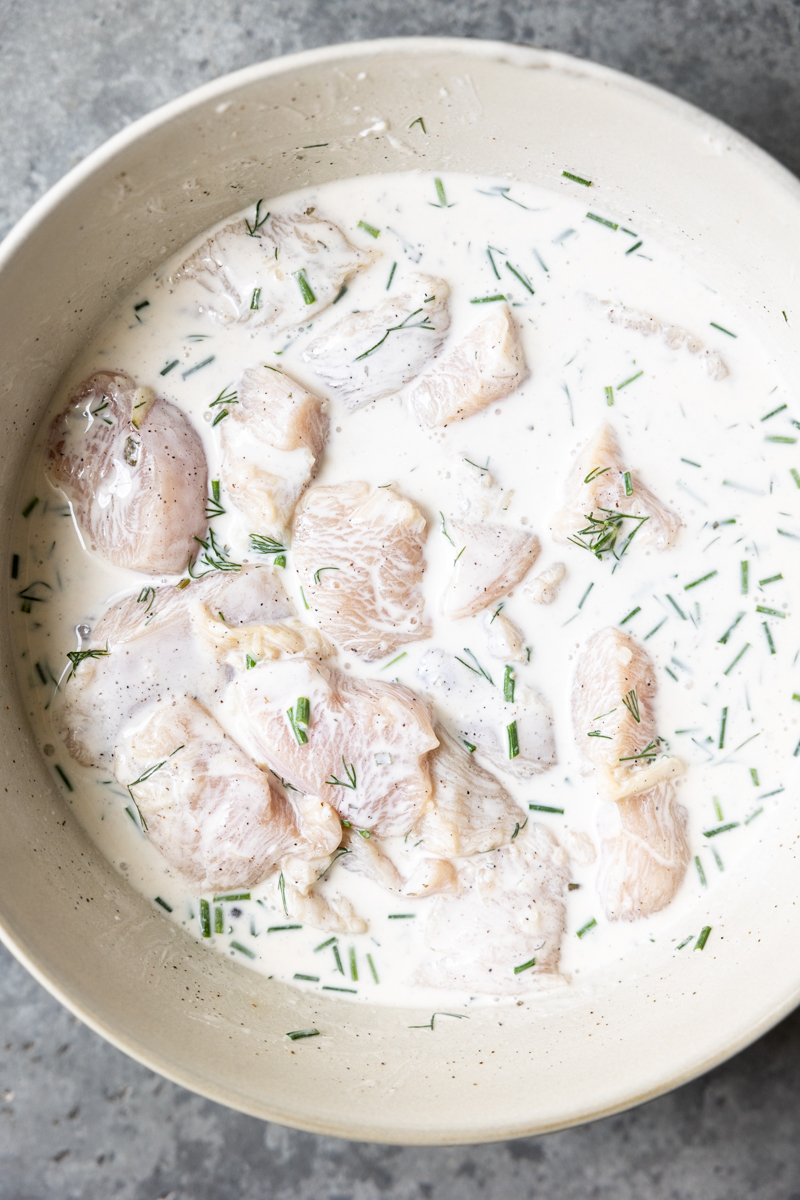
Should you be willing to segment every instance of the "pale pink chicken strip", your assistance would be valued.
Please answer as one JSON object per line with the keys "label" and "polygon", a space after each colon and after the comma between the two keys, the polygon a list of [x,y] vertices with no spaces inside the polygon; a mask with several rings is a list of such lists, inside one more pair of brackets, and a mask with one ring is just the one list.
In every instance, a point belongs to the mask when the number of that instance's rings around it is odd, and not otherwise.
{"label": "pale pink chicken strip", "polygon": [[131,377],[122,372],[100,371],[83,382],[51,425],[46,451],[48,476],[70,499],[74,516],[85,544],[113,564],[153,574],[180,573],[197,550],[196,538],[203,537],[207,527],[205,512],[208,471],[202,442],[186,416],[175,405],[155,396],[150,388],[138,388]]}
{"label": "pale pink chicken strip", "polygon": [[442,598],[442,611],[448,618],[459,619],[476,615],[501,599],[523,579],[538,557],[540,550],[539,539],[532,533],[497,524],[461,521],[452,523],[453,538],[459,548],[453,571]]}
{"label": "pale pink chicken strip", "polygon": [[237,403],[230,406],[229,415],[221,425],[222,456],[221,481],[233,503],[249,523],[249,532],[264,534],[280,542],[285,538],[299,497],[317,473],[328,433],[329,422],[323,401],[293,379],[274,368],[265,366],[246,370],[239,385]]}
{"label": "pale pink chicken strip", "polygon": [[[201,890],[221,890],[258,885],[285,855],[319,857],[319,827],[313,840],[304,844],[291,803],[271,785],[269,777],[252,762],[201,705],[187,696],[158,709],[144,727],[118,748],[114,763],[115,778],[131,792],[148,837],[175,868]],[[341,828],[333,810],[328,807],[326,849],[330,854],[338,843]]]}
{"label": "pale pink chicken strip", "polygon": [[[404,835],[411,829],[432,791],[427,756],[438,744],[426,705],[410,689],[395,683],[353,678],[334,668],[301,659],[262,663],[238,676],[233,683],[238,711],[252,741],[269,767],[301,792],[324,796],[355,828],[371,830],[380,835]],[[288,715],[301,697],[309,700],[310,714],[306,742],[299,740]]]}
{"label": "pale pink chicken strip", "polygon": [[419,588],[424,568],[423,548],[427,535],[426,520],[413,503],[393,488],[373,489],[365,482],[351,482],[308,490],[296,508],[293,544],[294,560],[309,605],[322,631],[342,649],[368,661],[388,655],[403,644],[428,636],[430,627],[424,618],[424,600]]}
{"label": "pale pink chicken strip", "polygon": [[613,428],[604,423],[577,457],[566,484],[566,507],[555,515],[552,526],[554,539],[562,542],[573,541],[576,537],[585,544],[592,540],[583,531],[590,527],[589,517],[593,515],[597,521],[605,521],[616,514],[625,514],[635,518],[646,518],[637,529],[637,521],[624,521],[617,535],[615,551],[618,556],[630,535],[634,534],[636,545],[642,544],[665,550],[675,541],[681,524],[680,518],[657,498],[633,470],[629,472],[633,494],[626,495],[625,477],[626,469],[620,446]]}
{"label": "pale pink chicken strip", "polygon": [[684,876],[689,859],[685,809],[675,801],[672,779],[684,769],[680,761],[661,756],[655,716],[656,672],[648,653],[634,639],[615,627],[598,631],[587,643],[578,662],[572,691],[572,713],[576,740],[587,768],[595,770],[599,794],[609,802],[602,817],[600,870],[597,882],[608,918],[634,920],[660,910],[672,900]]}
{"label": "pale pink chicken strip", "polygon": [[407,401],[423,427],[431,428],[464,419],[509,396],[527,379],[529,373],[516,327],[508,307],[502,304],[437,362],[428,373],[415,382],[407,394]]}

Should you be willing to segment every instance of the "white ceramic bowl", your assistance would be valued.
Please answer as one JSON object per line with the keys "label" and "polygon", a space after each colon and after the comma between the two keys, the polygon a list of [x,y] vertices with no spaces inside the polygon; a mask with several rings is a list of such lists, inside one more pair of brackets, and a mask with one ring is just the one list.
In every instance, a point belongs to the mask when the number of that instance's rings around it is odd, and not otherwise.
{"label": "white ceramic bowl", "polygon": [[[144,1064],[197,1092],[260,1117],[327,1134],[399,1143],[473,1142],[541,1132],[610,1114],[682,1083],[729,1056],[769,1028],[800,1000],[800,905],[796,905],[798,828],[791,788],[772,820],[759,823],[749,860],[712,893],[704,917],[715,932],[704,953],[675,956],[667,948],[609,970],[566,995],[471,1012],[469,1021],[438,1022],[434,1031],[414,1029],[420,1012],[341,1003],[270,981],[201,946],[160,915],[113,871],[76,824],[32,737],[15,679],[7,628],[2,629],[0,736],[4,766],[0,799],[0,932],[6,944],[49,990],[91,1027]],[[11,561],[10,526],[20,500],[17,482],[36,425],[62,373],[111,308],[162,259],[201,230],[259,197],[351,175],[422,167],[504,175],[560,190],[564,166],[593,179],[593,205],[623,215],[637,230],[690,257],[707,280],[742,306],[791,379],[799,349],[780,312],[800,312],[800,184],[750,143],[690,106],[614,71],[549,52],[478,41],[404,38],[316,50],[249,68],[191,93],[129,127],[77,167],[26,215],[0,250],[0,334],[3,340],[0,498],[5,562]],[[285,1032],[313,1024],[324,1036],[292,1044]],[[408,137],[409,123],[422,114],[428,137]]]}

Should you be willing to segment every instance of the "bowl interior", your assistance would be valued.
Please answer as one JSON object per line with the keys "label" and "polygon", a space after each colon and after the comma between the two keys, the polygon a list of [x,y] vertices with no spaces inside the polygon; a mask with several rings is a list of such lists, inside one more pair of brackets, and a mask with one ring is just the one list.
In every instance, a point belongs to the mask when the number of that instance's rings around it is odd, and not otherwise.
{"label": "bowl interior", "polygon": [[[798,1002],[800,971],[786,950],[800,934],[800,909],[794,905],[794,836],[787,803],[764,829],[746,866],[714,893],[708,918],[718,935],[704,954],[681,958],[659,949],[620,977],[616,966],[570,994],[475,1011],[468,1021],[440,1022],[433,1031],[411,1029],[420,1013],[320,999],[261,977],[200,946],[159,915],[114,872],[77,825],[33,740],[15,678],[8,628],[3,626],[0,716],[4,769],[0,850],[0,931],[6,943],[53,993],[117,1046],[185,1086],[258,1116],[328,1134],[391,1142],[469,1142],[539,1132],[611,1113],[684,1081],[746,1044]],[[11,234],[0,256],[0,329],[3,333],[0,505],[6,562],[11,557],[10,527],[20,501],[18,477],[37,424],[63,371],[113,306],[156,264],[206,227],[255,199],[347,176],[420,168],[504,175],[559,190],[564,167],[592,179],[592,205],[616,214],[691,260],[710,282],[740,304],[789,377],[799,352],[780,311],[800,307],[800,277],[786,266],[800,258],[800,184],[744,139],[686,105],[617,73],[555,54],[491,43],[409,39],[326,49],[255,67],[207,86],[132,126],[87,160],[42,200]],[[284,1034],[313,1024],[323,1036],[292,1044]],[[422,114],[427,133],[408,130]]]}

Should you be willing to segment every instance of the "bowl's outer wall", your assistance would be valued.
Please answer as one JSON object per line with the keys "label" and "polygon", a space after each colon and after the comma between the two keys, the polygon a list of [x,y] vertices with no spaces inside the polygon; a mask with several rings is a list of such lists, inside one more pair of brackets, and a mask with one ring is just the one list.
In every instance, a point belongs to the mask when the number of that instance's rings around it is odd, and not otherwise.
{"label": "bowl's outer wall", "polygon": [[[764,826],[745,873],[712,894],[706,918],[715,930],[704,953],[675,958],[658,950],[619,980],[612,963],[599,989],[471,1012],[469,1021],[438,1020],[435,1030],[408,1029],[426,1014],[320,999],[265,979],[200,946],[163,918],[113,871],[77,825],[32,737],[15,678],[7,623],[2,628],[0,903],[3,940],[52,992],[116,1045],[185,1086],[255,1115],[319,1132],[384,1142],[470,1142],[540,1132],[613,1112],[684,1081],[746,1044],[798,1002],[800,973],[790,951],[800,932],[794,885],[796,832],[787,815]],[[800,188],[786,172],[739,136],[688,106],[612,71],[550,53],[491,43],[407,39],[315,51],[249,69],[171,104],[120,135],[59,184],[9,236],[0,255],[0,333],[3,343],[0,480],[4,559],[10,561],[12,519],[22,501],[18,481],[33,432],[63,371],[119,300],[167,255],[212,223],[257,198],[356,174],[421,168],[497,174],[583,194],[560,175],[565,167],[592,180],[589,207],[683,252],[714,287],[738,299],[791,378],[798,350],[781,310],[800,312]],[[311,1025],[323,1036],[291,1044],[285,1032]]]}

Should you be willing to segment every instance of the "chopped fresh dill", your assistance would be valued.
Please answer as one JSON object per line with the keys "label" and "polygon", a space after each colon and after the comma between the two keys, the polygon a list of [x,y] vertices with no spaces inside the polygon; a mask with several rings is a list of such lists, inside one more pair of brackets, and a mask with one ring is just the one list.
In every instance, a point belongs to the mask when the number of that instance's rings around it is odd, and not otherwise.
{"label": "chopped fresh dill", "polygon": [[682,620],[688,620],[685,614],[677,603],[671,595],[667,594],[666,593],[666,597],[670,602]]}
{"label": "chopped fresh dill", "polygon": [[718,572],[715,568],[714,570],[684,586],[684,590],[689,590],[698,586],[704,582],[718,574]]}
{"label": "chopped fresh dill", "polygon": [[724,818],[723,812],[718,797],[714,796],[713,801],[715,813],[717,820],[721,822]]}
{"label": "chopped fresh dill", "polygon": [[710,322],[710,326],[724,333],[733,338],[738,338],[736,334],[723,327],[714,321]]}
{"label": "chopped fresh dill", "polygon": [[313,582],[317,585],[321,584],[320,576],[323,571],[339,571],[340,568],[332,566],[318,568],[313,575]]}
{"label": "chopped fresh dill", "polygon": [[263,203],[263,198],[257,201],[254,219],[252,224],[245,218],[247,234],[252,237],[259,236],[258,231],[270,217],[270,212],[267,212],[262,218],[261,213],[261,206]]}
{"label": "chopped fresh dill", "polygon": [[592,187],[592,182],[568,171],[562,169],[562,177],[566,177],[570,180],[586,187]]}
{"label": "chopped fresh dill", "polygon": [[707,887],[707,879],[699,856],[695,856],[695,864],[701,884],[704,888]]}
{"label": "chopped fresh dill", "polygon": [[623,381],[623,382],[617,385],[617,392],[636,380],[644,374],[644,370],[639,370],[637,373]]}
{"label": "chopped fresh dill", "polygon": [[586,212],[586,218],[594,221],[615,231],[619,228],[618,224],[600,216],[590,212]]}
{"label": "chopped fresh dill", "polygon": [[494,612],[489,622],[490,626],[492,624],[504,607],[504,602],[501,602],[500,604]]}
{"label": "chopped fresh dill", "polygon": [[286,900],[285,878],[282,870],[279,875],[278,884],[279,890],[281,894],[282,904],[285,916],[289,916]]}
{"label": "chopped fresh dill", "polygon": [[519,755],[519,746],[517,724],[516,720],[507,725],[508,745],[508,755],[509,759],[513,759]]}
{"label": "chopped fresh dill", "polygon": [[483,466],[482,466],[467,458],[464,458],[463,461],[476,469],[480,472],[484,473],[488,472],[489,468],[489,460],[487,457],[487,463]]}
{"label": "chopped fresh dill", "polygon": [[385,670],[392,666],[399,661],[406,657],[407,657],[407,652],[404,651],[389,662],[385,664],[379,670]]}
{"label": "chopped fresh dill", "polygon": [[305,268],[302,268],[292,273],[297,281],[303,300],[306,305],[313,305],[316,301],[316,296],[306,276]]}
{"label": "chopped fresh dill", "polygon": [[104,650],[93,649],[87,650],[67,652],[67,656],[72,666],[67,682],[75,676],[78,667],[83,661],[108,656],[110,652],[107,645]]}
{"label": "chopped fresh dill", "polygon": [[513,266],[510,262],[506,261],[505,266],[518,280],[526,289],[531,295],[535,294],[533,286],[527,276],[518,269]]}
{"label": "chopped fresh dill", "polygon": [[595,918],[591,918],[588,922],[577,931],[576,935],[578,938],[582,938],[593,928],[598,924]]}
{"label": "chopped fresh dill", "polygon": [[397,262],[395,261],[392,265],[386,286],[387,292],[390,288],[397,268]]}
{"label": "chopped fresh dill", "polygon": [[365,956],[371,972],[373,979],[376,984],[379,984],[379,979],[377,971],[372,958],[371,953],[367,952]]}
{"label": "chopped fresh dill", "polygon": [[215,355],[212,355],[193,366],[186,371],[182,373],[182,379],[186,379],[193,374],[214,362],[216,357]]}
{"label": "chopped fresh dill", "polygon": [[251,547],[253,551],[264,555],[277,553],[286,551],[287,547],[269,536],[260,534],[250,534],[249,537]]}
{"label": "chopped fresh dill", "polygon": [[632,688],[626,695],[622,697],[622,702],[628,710],[633,718],[639,724],[641,720],[639,702],[636,688]]}
{"label": "chopped fresh dill", "polygon": [[54,764],[54,768],[69,792],[73,792],[74,788],[69,778],[61,766],[58,763]]}
{"label": "chopped fresh dill", "polygon": [[464,651],[473,661],[475,665],[472,666],[456,655],[456,660],[474,673],[483,677],[493,686],[494,686],[492,677],[489,674],[481,665],[473,653],[469,648],[465,647]]}
{"label": "chopped fresh dill", "polygon": [[441,530],[442,534],[446,537],[453,547],[455,547],[455,544],[452,539],[446,528],[446,522],[445,517],[441,509],[439,514],[441,518]]}
{"label": "chopped fresh dill", "polygon": [[288,1032],[286,1035],[292,1041],[304,1039],[313,1037],[320,1036],[320,1032],[315,1028],[308,1028],[310,1029],[297,1030]]}
{"label": "chopped fresh dill", "polygon": [[737,616],[732,624],[718,640],[718,644],[727,644],[728,641],[731,635],[746,614],[744,612],[740,612]]}
{"label": "chopped fresh dill", "polygon": [[701,930],[693,950],[703,950],[708,940],[711,930],[711,926],[706,926]]}
{"label": "chopped fresh dill", "polygon": [[709,830],[703,831],[703,837],[710,838],[739,827],[740,822],[730,822]]}
{"label": "chopped fresh dill", "polygon": [[[600,507],[598,511],[605,517],[596,517],[593,512],[585,515],[588,524],[567,540],[594,554],[598,559],[602,559],[603,553],[609,553],[618,561],[622,558],[634,537],[649,516],[638,517],[632,514],[617,513],[613,510]],[[618,554],[616,550],[616,544],[625,520],[636,522],[635,527],[627,536]]]}
{"label": "chopped fresh dill", "polygon": [[533,968],[536,964],[536,959],[535,957],[522,964],[513,968],[514,975],[518,975],[527,970]]}
{"label": "chopped fresh dill", "polygon": [[578,610],[582,609],[584,603],[594,586],[594,582],[591,582],[586,589],[579,602],[577,606]]}
{"label": "chopped fresh dill", "polygon": [[584,485],[590,483],[595,479],[610,471],[610,467],[601,468],[599,466],[592,469],[583,480]]}
{"label": "chopped fresh dill", "polygon": [[[186,570],[192,579],[202,578],[214,570],[225,572],[237,572],[241,570],[241,565],[234,562],[227,557],[227,547],[221,547],[217,544],[214,530],[210,526],[206,540],[194,536],[194,540],[203,547],[203,553],[193,560],[190,558]],[[198,563],[202,566],[206,566],[207,570],[203,571],[199,574],[195,574],[193,569]]]}
{"label": "chopped fresh dill", "polygon": [[776,651],[772,635],[767,622],[762,623],[769,649],[771,655],[775,655]]}
{"label": "chopped fresh dill", "polygon": [[346,781],[343,781],[332,775],[329,779],[325,781],[328,786],[341,786],[352,790],[356,790],[357,784],[356,771],[353,763],[347,765],[343,755],[342,760],[346,776]]}
{"label": "chopped fresh dill", "polygon": [[428,331],[436,331],[435,327],[430,321],[427,314],[423,315],[422,320],[410,325],[407,323],[424,311],[421,307],[408,315],[396,326],[388,328],[381,339],[371,347],[357,356],[354,361],[358,362],[371,355],[380,348],[392,332],[402,331],[412,329],[422,329]]}
{"label": "chopped fresh dill", "polygon": [[304,606],[306,610],[310,610],[310,607],[306,599],[304,591],[301,585],[300,587],[300,591]]}
{"label": "chopped fresh dill", "polygon": [[529,803],[528,806],[529,810],[533,811],[537,811],[563,815],[565,810],[561,808],[551,806]]}
{"label": "chopped fresh dill", "polygon": [[380,235],[381,230],[377,228],[364,220],[359,220],[358,227],[363,230],[373,238],[377,239]]}
{"label": "chopped fresh dill", "polygon": [[412,121],[408,127],[410,131],[415,125],[419,125],[424,133],[427,134],[427,132],[424,121],[423,117],[420,116]]}
{"label": "chopped fresh dill", "polygon": [[207,498],[205,514],[207,520],[211,520],[225,514],[226,510],[221,504],[220,499],[220,480],[211,480],[212,495]]}

